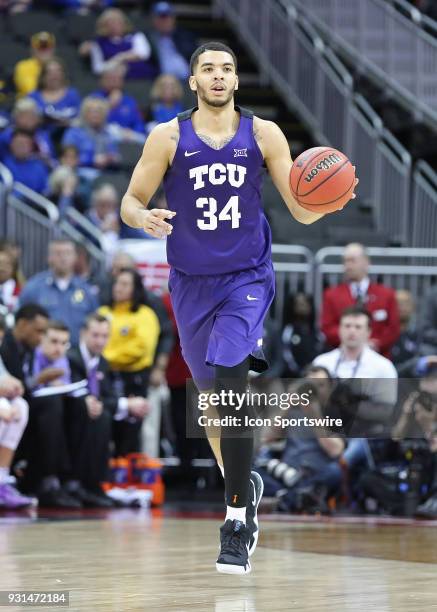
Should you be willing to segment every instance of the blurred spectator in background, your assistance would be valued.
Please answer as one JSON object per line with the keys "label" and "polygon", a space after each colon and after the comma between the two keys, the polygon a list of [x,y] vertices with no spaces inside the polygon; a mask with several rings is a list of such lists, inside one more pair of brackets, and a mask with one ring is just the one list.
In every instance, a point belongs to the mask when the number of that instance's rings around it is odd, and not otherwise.
{"label": "blurred spectator in background", "polygon": [[289,297],[288,302],[285,307],[284,326],[282,333],[282,355],[286,366],[282,376],[287,377],[297,377],[301,375],[303,369],[321,352],[322,346],[322,338],[316,329],[315,318],[315,310],[313,301],[310,297],[303,293],[298,293]]}
{"label": "blurred spectator in background", "polygon": [[56,41],[54,35],[44,31],[36,33],[31,37],[30,41],[32,53],[32,57],[18,62],[15,67],[13,77],[16,89],[18,95],[23,96],[35,90],[37,86],[39,77],[43,64],[51,58],[54,54],[56,45]]}
{"label": "blurred spectator in background", "polygon": [[0,250],[0,310],[4,308],[6,312],[13,312],[16,308],[21,289],[20,283],[16,280],[16,264],[12,255],[8,250]]}
{"label": "blurred spectator in background", "polygon": [[343,258],[345,283],[325,290],[321,314],[321,330],[325,335],[327,343],[331,348],[339,345],[339,323],[341,314],[343,310],[355,304],[364,306],[371,315],[372,329],[369,346],[384,355],[389,356],[392,347],[399,337],[400,331],[398,309],[394,290],[381,284],[371,282],[368,275],[369,265],[369,258],[363,245],[356,243],[351,243],[345,247]]}
{"label": "blurred spectator in background", "polygon": [[69,86],[65,66],[61,59],[53,57],[45,62],[41,70],[38,81],[37,88],[28,96],[35,101],[44,117],[45,125],[52,131],[56,128],[64,128],[70,125],[72,121],[79,113],[81,102],[81,98],[78,91],[73,87]]}
{"label": "blurred spectator in background", "polygon": [[420,352],[424,355],[437,355],[437,286],[434,286],[423,299],[419,320]]}
{"label": "blurred spectator in background", "polygon": [[[73,381],[88,380],[87,397],[72,400],[73,405],[69,406],[67,421],[67,435],[72,456],[72,478],[67,485],[71,493],[94,505],[109,506],[108,498],[102,493],[101,482],[107,479],[108,460],[113,418],[116,422],[125,419],[142,420],[148,411],[148,405],[143,396],[120,397],[117,393],[113,381],[113,376],[109,369],[109,365],[102,355],[110,336],[110,324],[106,318],[95,313],[88,316],[82,330],[79,345],[71,348],[68,353]],[[100,499],[92,499],[96,494]],[[82,490],[78,489],[79,484]]]}
{"label": "blurred spectator in background", "polygon": [[124,77],[126,73],[126,66],[121,64],[116,65],[109,65],[103,69],[100,81],[100,89],[92,94],[93,97],[100,97],[107,100],[110,108],[107,121],[113,131],[116,138],[121,141],[129,141],[144,142],[145,138],[145,132],[144,121],[137,103],[135,99],[124,92]]}
{"label": "blurred spectator in background", "polygon": [[119,155],[116,141],[111,134],[107,124],[107,118],[109,110],[109,105],[107,101],[97,97],[88,96],[84,99],[81,107],[80,120],[80,124],[66,130],[63,136],[62,142],[63,146],[75,146],[79,153],[79,160],[80,166],[93,168],[101,170],[117,166],[119,162]]}
{"label": "blurred spectator in background", "polygon": [[114,4],[114,0],[51,0],[51,4],[55,7],[59,7],[65,9],[69,11],[76,11],[82,14],[86,14],[93,10],[97,10],[111,6]]}
{"label": "blurred spectator in background", "polygon": [[[145,296],[141,276],[133,269],[122,269],[114,280],[111,300],[109,304],[100,308],[98,312],[110,320],[111,328],[110,337],[103,354],[120,383],[120,395],[126,397],[133,396],[146,397],[160,332],[159,319],[151,307],[145,305]],[[128,419],[119,421],[114,424],[114,439],[117,456],[140,451],[140,444],[139,435],[142,423],[142,419]]]}
{"label": "blurred spectator in background", "polygon": [[92,288],[74,273],[74,269],[76,261],[76,255],[74,243],[67,239],[59,239],[50,241],[48,251],[48,259],[49,269],[33,276],[26,284],[20,296],[20,306],[32,302],[44,306],[52,319],[60,320],[67,324],[70,330],[72,343],[78,343],[80,330],[87,315],[95,310],[97,306],[97,299]]}
{"label": "blurred spectator in background", "polygon": [[60,321],[50,320],[48,324],[39,346],[35,348],[32,364],[32,377],[38,380],[39,374],[48,368],[59,371],[53,373],[53,377],[50,381],[38,382],[32,387],[32,391],[43,386],[58,386],[62,384],[67,384],[71,382],[71,376],[70,369],[66,353],[70,346],[70,333],[66,324]]}
{"label": "blurred spectator in background", "polygon": [[18,492],[16,488],[9,483],[10,471],[15,452],[22,437],[28,421],[28,403],[21,397],[25,391],[22,383],[8,373],[0,356],[0,508],[12,509],[32,505],[36,500],[30,497],[25,496]]}
{"label": "blurred spectator in background", "polygon": [[99,186],[92,192],[91,197],[90,209],[87,215],[92,224],[102,232],[103,236],[103,249],[107,254],[111,255],[117,247],[120,226],[119,221],[119,214],[120,202],[117,191],[113,185],[109,183],[104,183]]}
{"label": "blurred spectator in background", "polygon": [[155,80],[150,93],[151,104],[147,118],[148,120],[147,128],[150,132],[156,124],[167,122],[176,117],[178,113],[183,112],[182,98],[183,100],[183,90],[180,81],[174,76],[167,74],[163,74]]}
{"label": "blurred spectator in background", "polygon": [[16,129],[25,131],[34,136],[35,147],[35,151],[39,158],[52,166],[55,156],[55,152],[51,138],[47,130],[41,127],[42,116],[37,103],[29,98],[22,98],[16,102],[12,111],[12,120],[8,126],[0,133],[0,156],[6,152],[10,143],[13,134]]}
{"label": "blurred spectator in background", "polygon": [[1,162],[9,169],[13,176],[14,180],[20,182],[29,188],[41,194],[45,193],[47,189],[49,172],[47,165],[37,157],[37,153],[36,144],[33,135],[26,131],[16,129],[12,134],[8,150],[0,159]]}
{"label": "blurred spectator in background", "polygon": [[170,2],[156,2],[152,8],[152,26],[151,39],[152,43],[158,52],[160,67],[160,71],[164,74],[169,74],[174,76],[181,80],[187,79],[190,74],[190,58],[197,46],[197,41],[192,33],[177,27],[176,19],[174,8]]}
{"label": "blurred spectator in background", "polygon": [[391,354],[392,360],[400,376],[406,364],[416,357],[418,353],[418,335],[414,318],[415,312],[415,305],[413,297],[410,291],[404,290],[396,290],[396,298],[399,312],[400,322],[400,336],[392,348]]}
{"label": "blurred spectator in background", "polygon": [[23,12],[31,8],[32,4],[32,0],[0,0],[0,14],[14,14]]}
{"label": "blurred spectator in background", "polygon": [[[262,447],[255,461],[256,470],[261,474],[264,482],[266,495],[279,497],[279,510],[286,511],[327,512],[327,497],[338,492],[342,478],[342,472],[339,461],[345,445],[343,440],[317,427],[307,428],[304,433],[297,427],[285,432],[287,438],[280,446],[279,453],[273,450],[279,445],[273,440]],[[305,383],[310,386],[304,390],[312,389],[311,401],[308,406],[281,412],[287,418],[297,418],[305,416],[312,418],[322,418],[325,414],[334,382],[325,368],[312,365],[305,374]],[[276,440],[283,432],[277,427],[273,433]],[[297,392],[293,385],[288,392]],[[302,392],[303,387],[299,386],[298,391]]]}
{"label": "blurred spectator in background", "polygon": [[14,277],[17,283],[21,286],[23,286],[25,282],[25,278],[23,272],[21,268],[21,247],[17,243],[10,239],[2,238],[4,239],[0,239],[0,250],[4,250],[8,252],[11,256],[13,260],[15,273]]}
{"label": "blurred spectator in background", "polygon": [[107,64],[116,65],[123,65],[127,67],[126,79],[150,79],[156,77],[158,70],[153,60],[151,46],[144,33],[140,32],[133,32],[133,25],[122,11],[118,9],[107,9],[99,17],[96,24],[97,36],[91,43],[86,42],[81,45],[80,51],[81,55],[91,54],[91,62],[93,74],[100,75]]}
{"label": "blurred spectator in background", "polygon": [[83,212],[86,206],[79,189],[79,178],[75,172],[70,168],[60,164],[50,175],[49,180],[48,195],[49,199],[57,205],[61,216],[65,215],[67,209],[71,207]]}
{"label": "blurred spectator in background", "polygon": [[96,296],[99,296],[100,292],[100,288],[104,285],[108,275],[100,269],[98,265],[93,265],[97,262],[92,261],[90,253],[87,249],[84,244],[76,243],[75,247],[76,253],[75,274],[91,286]]}
{"label": "blurred spectator in background", "polygon": [[[166,370],[168,365],[169,357],[174,345],[173,325],[168,315],[166,306],[161,299],[150,290],[143,286],[144,296],[144,304],[152,308],[159,320],[160,332],[159,339],[154,362],[150,377],[150,385],[157,386],[164,384],[166,380]],[[112,298],[112,286],[116,279],[123,269],[127,269],[136,271],[136,265],[134,260],[127,252],[119,251],[114,254],[111,264],[110,276],[105,283],[101,285],[100,300],[101,304],[109,304]]]}

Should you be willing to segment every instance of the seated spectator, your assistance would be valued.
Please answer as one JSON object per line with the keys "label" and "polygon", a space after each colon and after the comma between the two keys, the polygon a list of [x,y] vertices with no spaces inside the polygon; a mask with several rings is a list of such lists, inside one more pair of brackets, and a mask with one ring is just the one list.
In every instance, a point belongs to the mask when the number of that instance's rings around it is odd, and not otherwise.
{"label": "seated spectator", "polygon": [[368,276],[369,264],[369,258],[363,246],[357,243],[353,243],[346,246],[344,252],[344,274],[346,283],[327,289],[324,294],[321,315],[321,330],[324,334],[329,347],[335,347],[339,345],[339,323],[342,311],[354,304],[362,305],[371,313],[372,329],[369,344],[371,348],[388,357],[392,347],[399,337],[399,314],[394,290],[381,284],[371,282]]}
{"label": "seated spectator", "polygon": [[0,0],[0,14],[10,14],[10,15],[24,12],[31,8],[32,4],[32,0]]}
{"label": "seated spectator", "polygon": [[190,59],[192,54],[198,45],[194,35],[190,32],[177,27],[176,19],[173,6],[168,2],[156,2],[152,8],[152,25],[151,40],[158,53],[161,73],[172,75],[181,80],[187,79],[190,74]]}
{"label": "seated spectator", "polygon": [[290,297],[285,308],[284,327],[282,334],[282,354],[286,367],[283,373],[284,377],[296,377],[300,376],[304,368],[320,353],[322,346],[322,339],[315,326],[315,313],[314,304],[311,298],[303,293],[299,293]]}
{"label": "seated spectator", "polygon": [[11,172],[14,180],[23,184],[29,188],[39,193],[44,194],[48,186],[48,179],[49,171],[47,165],[36,156],[36,144],[33,136],[27,132],[22,130],[15,130],[11,137],[8,152],[4,154],[0,160]]}
{"label": "seated spectator", "polygon": [[26,95],[35,90],[37,86],[39,77],[43,64],[55,54],[56,40],[53,34],[44,31],[33,34],[30,40],[32,53],[32,57],[18,62],[15,67],[13,78],[17,93],[20,97]]}
{"label": "seated spectator", "polygon": [[419,345],[418,336],[414,319],[415,309],[415,305],[413,297],[410,291],[404,290],[396,290],[396,298],[398,306],[400,321],[400,335],[397,341],[392,348],[392,360],[400,376],[404,370],[418,354]]}
{"label": "seated spectator", "polygon": [[123,64],[105,66],[100,79],[100,89],[92,94],[93,97],[101,97],[107,100],[110,108],[107,121],[119,141],[131,141],[143,143],[145,139],[145,132],[144,121],[136,101],[133,97],[124,92],[124,77],[126,73],[126,68]]}
{"label": "seated spectator", "polygon": [[96,296],[92,288],[85,282],[74,274],[76,256],[74,243],[68,239],[59,239],[50,241],[48,249],[48,259],[49,269],[35,275],[29,279],[20,296],[20,305],[31,303],[39,304],[44,307],[52,318],[66,323],[70,329],[72,343],[78,343],[81,327],[87,315],[95,310],[97,306]]}
{"label": "seated spectator", "polygon": [[[256,469],[262,476],[265,486],[266,495],[279,497],[279,510],[288,512],[297,511],[327,511],[326,501],[329,496],[338,492],[342,478],[342,472],[339,461],[344,448],[344,441],[340,438],[331,436],[319,428],[306,428],[305,434],[297,429],[288,432],[284,447],[276,460],[272,449],[272,444],[263,446],[255,462]],[[324,367],[311,366],[306,375],[306,381],[316,389],[309,406],[286,412],[284,416],[319,418],[323,417],[329,400],[332,387],[332,379]],[[290,392],[297,391],[293,388]]]}
{"label": "seated spectator", "polygon": [[147,126],[149,132],[156,124],[167,122],[176,117],[183,109],[182,101],[183,97],[183,92],[182,87],[178,79],[172,75],[164,74],[155,79],[150,95],[151,101],[151,105],[148,118],[149,121]]}
{"label": "seated spectator", "polygon": [[70,11],[76,11],[81,14],[88,14],[92,10],[99,10],[113,5],[115,1],[111,0],[52,0],[51,3],[54,7],[58,7]]}
{"label": "seated spectator", "polygon": [[79,125],[70,128],[65,131],[62,141],[63,146],[73,146],[79,151],[79,162],[81,166],[102,170],[108,168],[116,167],[119,162],[119,155],[116,141],[111,134],[107,124],[107,118],[109,110],[109,105],[107,101],[97,97],[88,96],[84,100],[81,107],[80,120]]}
{"label": "seated spectator", "polygon": [[87,317],[81,333],[79,345],[71,348],[68,354],[71,368],[73,381],[88,380],[87,397],[74,399],[67,413],[67,434],[72,460],[72,469],[71,478],[66,486],[70,493],[78,498],[86,505],[108,506],[108,498],[101,489],[101,482],[107,479],[109,452],[109,443],[111,439],[111,424],[141,421],[148,412],[148,405],[144,397],[134,396],[120,397],[117,391],[113,376],[106,361],[102,355],[110,336],[110,325],[107,319],[96,312]]}
{"label": "seated spectator", "polygon": [[157,75],[158,70],[153,60],[151,46],[144,33],[140,32],[133,32],[133,25],[120,9],[107,9],[99,17],[96,24],[97,36],[91,44],[85,42],[81,47],[80,51],[82,55],[90,53],[93,74],[100,75],[107,65],[123,65],[127,67],[126,79],[151,79]]}
{"label": "seated spectator", "polygon": [[21,289],[20,285],[16,279],[16,263],[11,253],[6,250],[0,250],[0,309],[5,309],[5,314],[13,312],[16,308]]}
{"label": "seated spectator", "polygon": [[64,216],[68,208],[74,208],[79,211],[83,212],[85,208],[85,204],[79,192],[79,177],[71,168],[60,165],[49,176],[49,184],[47,197],[57,205],[61,216]]}
{"label": "seated spectator", "polygon": [[90,253],[84,245],[84,244],[78,242],[75,246],[76,252],[75,274],[80,277],[83,281],[88,283],[92,288],[96,296],[100,297],[101,288],[104,287],[108,275],[106,271],[102,269],[101,263],[95,260],[93,261]]}
{"label": "seated spectator", "polygon": [[64,128],[70,125],[73,119],[78,115],[81,103],[81,99],[78,91],[73,87],[69,86],[66,73],[66,69],[62,61],[58,58],[53,57],[44,63],[39,76],[37,88],[28,96],[36,102],[44,118],[45,125],[52,131],[56,128]]}
{"label": "seated spectator", "polygon": [[39,372],[38,376],[32,377],[32,366],[35,349],[41,342],[48,326],[48,315],[44,309],[34,304],[27,304],[16,312],[14,328],[7,332],[0,348],[0,353],[7,370],[23,384],[30,407],[28,428],[20,444],[21,452],[28,461],[25,477],[24,489],[37,492],[40,505],[60,507],[81,507],[78,503],[64,494],[60,486],[59,475],[66,458],[66,448],[64,436],[63,413],[62,405],[55,401],[50,401],[46,398],[32,398],[32,386],[49,382],[60,375],[54,368],[47,368]]}
{"label": "seated spectator", "polygon": [[49,368],[53,370],[53,378],[49,381],[40,382],[35,384],[31,390],[35,390],[43,386],[57,386],[69,384],[71,381],[71,376],[69,364],[66,353],[70,345],[70,333],[68,327],[60,321],[50,320],[40,345],[36,347],[32,365],[32,375],[37,381],[41,372]]}
{"label": "seated spectator", "polygon": [[[112,295],[109,304],[100,308],[99,313],[108,318],[111,324],[111,331],[109,340],[103,354],[108,361],[111,369],[117,376],[123,388],[122,395],[128,397],[132,395],[146,398],[150,375],[154,361],[160,330],[159,319],[151,307],[144,305],[145,299],[144,290],[141,277],[138,272],[130,269],[121,271],[115,279],[112,288]],[[129,452],[136,452],[140,450],[139,434],[141,427],[141,419],[133,422],[125,421],[117,423],[114,432],[114,438],[117,454],[123,455]]]}
{"label": "seated spectator", "polygon": [[10,470],[16,450],[22,437],[28,421],[28,404],[22,397],[24,390],[22,383],[8,373],[0,357],[0,508],[13,509],[33,505],[37,501],[32,498],[23,495],[9,482]]}
{"label": "seated spectator", "polygon": [[20,285],[20,287],[24,285],[26,278],[25,280],[24,274],[21,268],[20,257],[21,259],[21,247],[17,243],[10,239],[0,239],[0,250],[8,252],[11,256],[13,261],[15,273],[14,277],[16,282]]}
{"label": "seated spectator", "polygon": [[353,388],[352,380],[357,378],[357,383],[354,388],[358,394],[362,394],[363,400],[355,402],[350,401],[348,406],[342,406],[346,412],[342,415],[344,427],[349,423],[354,431],[365,431],[368,436],[370,429],[373,433],[381,434],[392,414],[397,397],[397,371],[389,360],[370,348],[369,343],[371,331],[371,316],[363,307],[353,306],[344,310],[340,318],[339,332],[340,342],[340,347],[318,356],[313,360],[313,365],[325,367],[333,378],[346,379]]}
{"label": "seated spectator", "polygon": [[103,234],[103,248],[106,253],[111,254],[116,250],[119,237],[119,215],[120,203],[117,191],[112,184],[107,183],[101,185],[92,192],[90,209],[87,215],[90,220]]}
{"label": "seated spectator", "polygon": [[0,133],[0,157],[7,151],[13,134],[15,130],[22,130],[34,136],[35,152],[40,159],[50,165],[53,165],[55,157],[55,150],[50,136],[46,129],[41,127],[41,113],[35,101],[28,98],[23,98],[18,100],[14,106],[12,113],[12,120],[8,126]]}

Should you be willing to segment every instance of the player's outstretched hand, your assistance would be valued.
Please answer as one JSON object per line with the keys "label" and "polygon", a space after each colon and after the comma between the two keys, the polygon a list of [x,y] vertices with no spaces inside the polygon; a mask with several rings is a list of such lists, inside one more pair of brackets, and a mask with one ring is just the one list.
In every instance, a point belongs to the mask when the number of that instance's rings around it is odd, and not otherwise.
{"label": "player's outstretched hand", "polygon": [[152,209],[150,210],[146,210],[143,219],[143,228],[145,232],[154,237],[159,238],[164,238],[172,233],[173,228],[171,224],[166,222],[165,219],[172,219],[177,213],[166,209]]}

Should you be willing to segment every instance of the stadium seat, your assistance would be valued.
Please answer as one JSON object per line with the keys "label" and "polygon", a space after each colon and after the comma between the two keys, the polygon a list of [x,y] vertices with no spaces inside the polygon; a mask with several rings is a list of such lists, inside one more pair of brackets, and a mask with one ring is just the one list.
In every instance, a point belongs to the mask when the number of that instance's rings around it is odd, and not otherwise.
{"label": "stadium seat", "polygon": [[94,15],[71,14],[68,17],[66,25],[66,32],[67,40],[72,43],[77,44],[87,40],[92,40],[95,36],[95,23],[96,19]]}
{"label": "stadium seat", "polygon": [[62,22],[56,16],[49,12],[41,11],[37,12],[20,13],[12,15],[8,18],[8,29],[16,39],[28,43],[32,34],[41,31],[47,31],[53,33],[58,41],[62,38]]}
{"label": "stadium seat", "polygon": [[93,189],[105,183],[111,183],[117,190],[121,198],[124,194],[126,190],[131,176],[124,172],[104,172],[93,182]]}
{"label": "stadium seat", "polygon": [[122,167],[126,169],[126,171],[131,172],[133,168],[136,164],[140,158],[143,146],[137,143],[122,143],[119,145],[119,149],[121,156],[121,163]]}
{"label": "stadium seat", "polygon": [[152,85],[149,81],[140,80],[142,81],[126,81],[124,88],[126,93],[134,97],[141,109],[149,106],[150,100],[150,93]]}
{"label": "stadium seat", "polygon": [[13,74],[14,67],[17,62],[30,56],[29,46],[20,42],[8,40],[3,36],[1,36],[0,41],[0,58],[7,58],[7,62],[4,62],[6,69],[9,74]]}

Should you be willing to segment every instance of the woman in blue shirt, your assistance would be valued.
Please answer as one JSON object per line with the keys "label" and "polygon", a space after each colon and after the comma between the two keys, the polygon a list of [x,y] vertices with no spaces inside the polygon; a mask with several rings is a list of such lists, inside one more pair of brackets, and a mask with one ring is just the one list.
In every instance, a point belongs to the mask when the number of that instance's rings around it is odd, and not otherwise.
{"label": "woman in blue shirt", "polygon": [[57,58],[52,58],[45,63],[41,72],[38,83],[38,88],[28,96],[35,100],[41,110],[47,126],[51,128],[58,127],[65,127],[69,126],[74,118],[78,115],[80,107],[81,101],[80,95],[76,89],[68,85],[65,68],[61,60]]}

